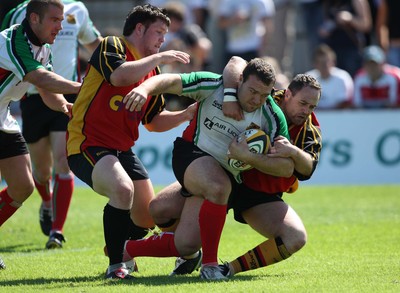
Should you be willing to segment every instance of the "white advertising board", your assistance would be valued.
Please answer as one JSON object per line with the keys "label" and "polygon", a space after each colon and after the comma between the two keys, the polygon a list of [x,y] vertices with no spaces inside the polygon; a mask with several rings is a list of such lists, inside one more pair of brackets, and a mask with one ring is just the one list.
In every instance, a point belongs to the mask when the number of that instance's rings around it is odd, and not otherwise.
{"label": "white advertising board", "polygon": [[[313,176],[306,184],[400,184],[400,110],[346,110],[344,111],[323,111],[316,113],[321,125],[323,138],[323,148],[319,164]],[[154,185],[163,185],[171,183],[175,180],[171,167],[171,152],[175,138],[181,134],[186,125],[182,126],[164,133],[150,133],[141,126],[139,139],[134,149],[135,153],[140,157],[147,168]]]}

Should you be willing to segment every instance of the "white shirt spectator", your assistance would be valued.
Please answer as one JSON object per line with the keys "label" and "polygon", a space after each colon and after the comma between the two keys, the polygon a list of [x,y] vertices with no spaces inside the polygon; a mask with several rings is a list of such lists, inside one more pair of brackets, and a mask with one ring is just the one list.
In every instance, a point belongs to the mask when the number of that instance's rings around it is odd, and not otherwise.
{"label": "white shirt spectator", "polygon": [[332,67],[330,70],[330,76],[325,79],[321,77],[320,72],[316,69],[311,70],[306,73],[309,74],[317,79],[320,84],[322,89],[321,96],[317,109],[331,109],[338,108],[338,105],[351,101],[353,95],[354,89],[354,85],[353,80],[349,73],[346,71],[336,67]]}

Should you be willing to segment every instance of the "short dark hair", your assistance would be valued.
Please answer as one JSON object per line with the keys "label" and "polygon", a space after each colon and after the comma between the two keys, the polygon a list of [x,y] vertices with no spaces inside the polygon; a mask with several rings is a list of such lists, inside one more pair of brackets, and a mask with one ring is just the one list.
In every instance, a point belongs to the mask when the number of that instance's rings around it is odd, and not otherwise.
{"label": "short dark hair", "polygon": [[329,46],[325,44],[321,44],[314,50],[313,55],[313,61],[316,61],[317,58],[326,56],[331,58],[335,63],[336,61],[336,54],[334,50]]}
{"label": "short dark hair", "polygon": [[294,95],[302,89],[306,87],[310,87],[318,90],[321,91],[321,86],[317,80],[312,76],[308,74],[297,74],[290,83],[288,87],[288,88],[292,93],[292,95]]}
{"label": "short dark hair", "polygon": [[255,58],[251,60],[250,60],[243,71],[243,81],[245,82],[251,74],[252,75],[256,75],[261,81],[267,85],[275,84],[276,80],[276,75],[275,70],[271,64],[262,58]]}
{"label": "short dark hair", "polygon": [[165,13],[164,9],[159,8],[155,6],[148,4],[143,5],[135,6],[129,13],[126,18],[123,30],[123,36],[129,36],[133,32],[135,28],[138,23],[142,23],[147,29],[150,25],[158,20],[162,21],[169,27],[170,23],[170,19]]}
{"label": "short dark hair", "polygon": [[31,14],[34,13],[39,15],[40,21],[44,16],[47,11],[49,6],[52,5],[59,7],[60,9],[64,9],[64,6],[61,0],[32,0],[28,2],[26,10],[26,18],[29,20]]}

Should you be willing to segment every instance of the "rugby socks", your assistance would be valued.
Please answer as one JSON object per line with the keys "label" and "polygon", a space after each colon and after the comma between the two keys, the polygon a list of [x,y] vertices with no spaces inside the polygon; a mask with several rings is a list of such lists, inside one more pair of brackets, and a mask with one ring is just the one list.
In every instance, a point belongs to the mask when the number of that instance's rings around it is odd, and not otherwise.
{"label": "rugby socks", "polygon": [[7,191],[7,187],[6,187],[1,191],[0,192],[0,226],[15,213],[18,208],[22,206],[22,203],[19,203],[15,201],[9,196]]}
{"label": "rugby socks", "polygon": [[130,216],[130,210],[124,210],[113,207],[111,205],[107,204],[104,209],[103,216],[103,222],[104,236],[110,265],[116,264],[122,262],[123,250],[126,239],[127,233],[127,228],[130,224],[132,222]]}
{"label": "rugby socks", "polygon": [[138,240],[130,240],[126,242],[125,246],[125,250],[131,258],[143,256],[156,257],[167,257],[180,256],[180,255],[175,246],[174,239],[174,234],[169,232],[164,232],[159,235],[153,235],[147,238]]}
{"label": "rugby socks", "polygon": [[233,261],[229,263],[233,268],[235,274],[241,272],[252,270],[274,264],[290,257],[291,255],[287,250],[285,246],[280,237],[275,238],[267,240]]}
{"label": "rugby socks", "polygon": [[52,230],[61,231],[62,233],[67,216],[73,192],[74,186],[74,176],[70,173],[68,174],[56,174],[54,185],[53,196],[52,201],[53,199],[53,217]]}
{"label": "rugby socks", "polygon": [[51,201],[52,197],[51,184],[52,178],[50,177],[48,181],[44,184],[39,183],[35,178],[33,175],[33,177],[35,186],[38,192],[41,197],[43,202],[46,203],[45,207],[47,208],[51,208]]}
{"label": "rugby socks", "polygon": [[150,229],[146,228],[140,227],[134,224],[132,220],[128,227],[128,231],[126,239],[130,239],[134,240],[141,239],[147,235],[149,230]]}
{"label": "rugby socks", "polygon": [[199,211],[199,222],[201,239],[203,251],[202,265],[218,265],[218,260],[217,256],[218,254],[218,248],[221,235],[225,221],[226,217],[226,213],[227,205],[219,205],[211,202],[205,199]]}

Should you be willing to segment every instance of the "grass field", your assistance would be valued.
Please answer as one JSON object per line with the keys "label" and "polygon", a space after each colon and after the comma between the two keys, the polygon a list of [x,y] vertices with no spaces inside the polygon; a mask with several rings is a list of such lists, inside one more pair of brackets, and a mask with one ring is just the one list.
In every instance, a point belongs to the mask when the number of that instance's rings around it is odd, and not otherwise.
{"label": "grass field", "polygon": [[[89,189],[78,187],[75,192],[65,230],[67,242],[62,250],[47,251],[43,248],[47,239],[41,232],[38,221],[39,196],[35,193],[26,201],[24,205],[0,230],[0,255],[6,263],[8,269],[0,271],[0,292],[175,292],[359,292],[400,292],[400,185],[392,186],[303,186],[295,195],[288,195],[284,198],[301,216],[308,231],[309,241],[302,250],[287,260],[272,266],[236,275],[230,282],[212,283],[201,281],[197,271],[190,276],[174,277],[167,276],[173,267],[174,259],[137,258],[140,271],[133,282],[120,282],[103,280],[108,261],[102,252],[104,244],[102,233],[102,211],[106,201]],[[235,222],[229,213],[220,244],[219,257],[223,260],[231,260],[257,245],[264,239],[244,225]]]}

